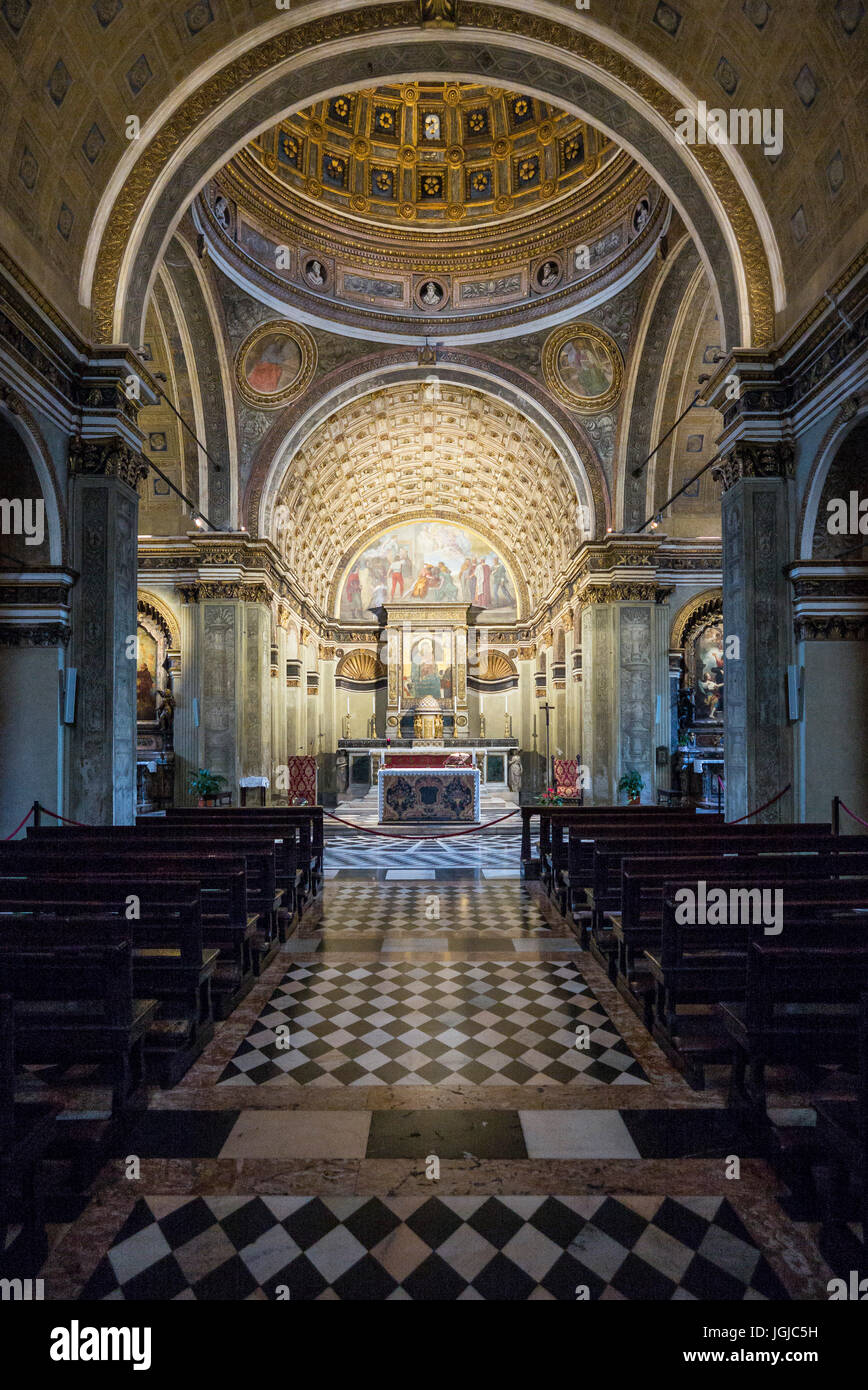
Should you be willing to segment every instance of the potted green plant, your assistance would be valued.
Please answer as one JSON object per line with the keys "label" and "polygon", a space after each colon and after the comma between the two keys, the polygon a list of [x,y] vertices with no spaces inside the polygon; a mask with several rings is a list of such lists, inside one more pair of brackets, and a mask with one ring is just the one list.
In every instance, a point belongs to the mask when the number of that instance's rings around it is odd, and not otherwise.
{"label": "potted green plant", "polygon": [[630,770],[622,775],[618,784],[618,791],[627,793],[629,804],[639,804],[640,794],[644,787],[644,781],[638,772],[634,770]]}
{"label": "potted green plant", "polygon": [[221,791],[221,784],[226,784],[227,779],[222,774],[215,774],[207,769],[199,769],[195,775],[191,775],[188,782],[188,791],[198,797],[198,807],[213,806],[215,803],[215,799]]}
{"label": "potted green plant", "polygon": [[678,748],[685,748],[689,746],[689,736],[686,731],[683,731],[678,734],[677,742]]}

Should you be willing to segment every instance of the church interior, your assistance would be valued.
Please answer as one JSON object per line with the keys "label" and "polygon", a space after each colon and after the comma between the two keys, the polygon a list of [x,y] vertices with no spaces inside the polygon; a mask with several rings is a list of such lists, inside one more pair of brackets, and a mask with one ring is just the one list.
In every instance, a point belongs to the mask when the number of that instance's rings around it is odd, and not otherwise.
{"label": "church interior", "polygon": [[868,493],[866,9],[860,0],[528,0],[292,0],[2,0],[0,16],[4,196],[0,219],[0,1258],[4,1296],[71,1303],[288,1300],[661,1302],[779,1304],[868,1298]]}

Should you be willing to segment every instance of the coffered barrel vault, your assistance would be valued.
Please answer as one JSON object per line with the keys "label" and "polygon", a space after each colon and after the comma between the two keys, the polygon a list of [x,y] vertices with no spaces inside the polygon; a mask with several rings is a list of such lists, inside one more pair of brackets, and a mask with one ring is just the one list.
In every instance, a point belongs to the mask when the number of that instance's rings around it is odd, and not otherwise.
{"label": "coffered barrel vault", "polygon": [[519,614],[523,617],[548,589],[593,525],[588,497],[581,493],[550,439],[514,407],[481,391],[432,377],[429,381],[401,383],[357,397],[318,426],[285,465],[273,513],[271,534],[288,565],[320,609],[334,615],[341,572],[362,541],[391,523],[414,518],[443,518],[467,523],[503,551],[518,584]]}

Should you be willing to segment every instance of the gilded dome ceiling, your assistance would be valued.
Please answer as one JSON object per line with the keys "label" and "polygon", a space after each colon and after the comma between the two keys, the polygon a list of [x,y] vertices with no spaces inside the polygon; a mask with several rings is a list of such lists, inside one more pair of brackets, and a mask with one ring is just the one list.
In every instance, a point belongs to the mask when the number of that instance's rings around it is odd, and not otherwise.
{"label": "gilded dome ceiling", "polygon": [[584,535],[578,520],[585,498],[550,439],[514,407],[500,399],[456,383],[432,381],[397,384],[352,400],[315,428],[287,465],[271,519],[270,536],[313,600],[326,612],[336,613],[338,587],[344,567],[366,541],[399,521],[421,518],[458,520],[473,528],[501,549],[518,581],[520,617],[546,593]]}
{"label": "gilded dome ceiling", "polygon": [[331,97],[289,117],[250,145],[245,155],[282,185],[289,200],[322,211],[325,207],[387,227],[419,222],[430,230],[448,231],[457,223],[480,223],[533,210],[580,187],[618,153],[615,146],[586,123],[526,94],[462,83],[416,82],[402,86],[386,86]]}
{"label": "gilded dome ceiling", "polygon": [[217,174],[198,200],[196,215],[225,269],[250,290],[290,296],[309,313],[389,332],[426,322],[442,333],[463,331],[468,319],[504,324],[564,310],[625,281],[638,271],[667,223],[668,203],[649,175],[628,153],[583,120],[527,94],[467,83],[422,81],[338,94],[285,118],[241,150]]}

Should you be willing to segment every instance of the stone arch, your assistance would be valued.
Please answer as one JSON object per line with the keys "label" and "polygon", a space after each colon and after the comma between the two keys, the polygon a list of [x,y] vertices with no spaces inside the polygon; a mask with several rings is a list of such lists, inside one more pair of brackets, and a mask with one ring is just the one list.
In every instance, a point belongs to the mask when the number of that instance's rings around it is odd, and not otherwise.
{"label": "stone arch", "polygon": [[704,625],[717,616],[722,618],[723,610],[723,589],[711,589],[696,595],[683,604],[677,611],[672,622],[670,641],[670,649],[674,650],[683,648],[699,626]]}
{"label": "stone arch", "polygon": [[815,558],[815,540],[819,523],[822,518],[821,504],[830,474],[849,438],[858,429],[864,429],[868,420],[868,390],[847,399],[840,408],[821,442],[806,485],[800,519],[800,532],[797,558],[804,560]]}
{"label": "stone arch", "polygon": [[59,567],[67,562],[67,543],[66,508],[50,453],[37,422],[20,397],[4,384],[0,384],[0,416],[16,434],[21,441],[27,460],[35,472],[45,506],[45,516],[49,547],[50,565]]}
{"label": "stone arch", "polygon": [[[679,144],[674,129],[687,101],[695,108],[690,92],[656,64],[652,73],[636,48],[573,16],[554,18],[468,0],[459,29],[418,28],[418,10],[412,5],[376,6],[344,10],[315,20],[293,19],[279,32],[254,31],[221,68],[214,59],[184,84],[176,104],[153,117],[138,150],[129,150],[117,167],[92,225],[80,283],[80,300],[93,308],[96,333],[104,341],[138,341],[151,283],[180,217],[217,167],[269,124],[316,99],[410,74],[517,86],[590,121],[629,151],[658,180],[700,248],[718,297],[726,345],[761,346],[773,340],[775,311],[785,304],[780,255],[768,215],[742,158],[728,146]],[[288,84],[294,101],[285,102]]]}
{"label": "stone arch", "polygon": [[149,615],[152,619],[163,631],[171,654],[179,654],[181,645],[180,636],[180,626],[177,618],[166,603],[151,592],[140,588],[137,592],[137,612]]}

